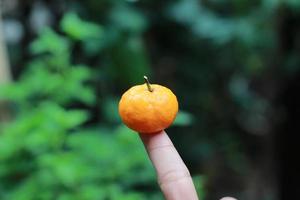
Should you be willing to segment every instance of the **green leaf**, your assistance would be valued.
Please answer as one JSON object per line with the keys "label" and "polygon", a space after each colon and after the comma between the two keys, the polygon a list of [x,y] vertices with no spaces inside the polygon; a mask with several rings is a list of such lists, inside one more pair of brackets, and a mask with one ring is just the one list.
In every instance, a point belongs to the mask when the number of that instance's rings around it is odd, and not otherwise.
{"label": "green leaf", "polygon": [[110,18],[113,24],[113,25],[122,30],[131,32],[135,33],[139,33],[143,32],[146,28],[147,25],[146,20],[142,14],[132,7],[128,7],[123,5],[119,5],[115,7],[114,7],[112,11],[111,10]]}
{"label": "green leaf", "polygon": [[60,25],[62,30],[63,31],[69,36],[74,39],[79,40],[85,40],[94,38],[98,39],[102,38],[103,30],[101,26],[94,23],[84,21],[80,19],[76,13],[68,12],[70,13],[65,14],[62,20]]}
{"label": "green leaf", "polygon": [[118,43],[116,43],[112,50],[111,55],[112,63],[112,67],[109,69],[112,76],[126,84],[131,85],[135,84],[139,84],[142,82],[142,78],[145,74],[147,75],[151,74],[150,64],[146,50],[143,42],[141,37],[137,36],[133,36],[125,40],[121,39]]}
{"label": "green leaf", "polygon": [[300,11],[300,1],[296,0],[286,0],[285,3],[292,9],[298,12]]}
{"label": "green leaf", "polygon": [[173,125],[178,126],[187,126],[192,124],[194,120],[194,118],[190,113],[183,111],[179,111],[173,124]]}
{"label": "green leaf", "polygon": [[86,184],[79,188],[78,187],[78,191],[76,195],[78,198],[79,196],[79,200],[86,200],[101,199],[105,199],[106,195],[106,188],[103,186],[98,186],[95,184]]}
{"label": "green leaf", "polygon": [[119,99],[111,97],[107,97],[103,102],[102,100],[102,108],[104,116],[108,122],[113,123],[120,123],[121,121],[121,119],[119,115],[118,106]]}
{"label": "green leaf", "polygon": [[253,40],[253,36],[256,31],[261,31],[255,29],[255,23],[244,18],[238,18],[240,19],[232,18],[226,18],[218,16],[213,10],[207,8],[200,2],[196,0],[184,0],[182,1],[177,1],[174,5],[170,7],[169,12],[170,17],[174,18],[178,22],[183,24],[190,28],[193,33],[203,39],[210,39],[217,44],[224,44],[229,42],[236,38],[249,42],[249,40]]}
{"label": "green leaf", "polygon": [[19,187],[17,187],[9,194],[8,199],[21,200],[35,199],[38,191],[37,191],[39,187],[38,182],[37,182],[33,179],[29,179],[25,181],[24,180],[23,184],[20,184]]}
{"label": "green leaf", "polygon": [[34,40],[30,46],[30,50],[33,54],[50,53],[57,55],[63,54],[64,56],[68,51],[69,53],[70,44],[68,39],[64,37],[59,35],[49,28],[45,28],[40,34],[38,39]]}
{"label": "green leaf", "polygon": [[194,184],[198,195],[199,195],[199,199],[205,199],[206,197],[206,190],[205,186],[206,178],[205,176],[194,176],[193,179]]}
{"label": "green leaf", "polygon": [[58,183],[62,184],[66,187],[72,188],[81,183],[90,179],[91,177],[90,169],[91,169],[88,164],[84,162],[83,158],[72,152],[63,152],[65,153],[51,154],[47,155],[47,154],[44,155],[38,159],[38,164],[39,162],[40,167],[50,170],[49,172],[58,180]]}

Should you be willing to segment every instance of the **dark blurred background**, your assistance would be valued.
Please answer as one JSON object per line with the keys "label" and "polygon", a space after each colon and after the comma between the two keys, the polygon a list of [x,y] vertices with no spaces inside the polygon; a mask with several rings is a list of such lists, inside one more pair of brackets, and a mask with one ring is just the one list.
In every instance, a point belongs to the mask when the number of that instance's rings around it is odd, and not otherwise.
{"label": "dark blurred background", "polygon": [[297,161],[297,136],[299,132],[300,50],[300,0],[294,0],[172,0],[159,1],[155,0],[21,0],[1,0],[0,43],[0,200],[69,200],[120,199],[124,200],[147,199],[163,199],[156,183],[154,172],[137,135],[123,125],[118,115],[118,101],[123,92],[134,84],[143,84],[143,75],[148,75],[151,81],[169,87],[178,97],[180,110],[174,125],[167,130],[191,172],[201,200],[215,200],[225,196],[233,196],[241,200],[278,200],[295,199],[299,197],[299,165]]}

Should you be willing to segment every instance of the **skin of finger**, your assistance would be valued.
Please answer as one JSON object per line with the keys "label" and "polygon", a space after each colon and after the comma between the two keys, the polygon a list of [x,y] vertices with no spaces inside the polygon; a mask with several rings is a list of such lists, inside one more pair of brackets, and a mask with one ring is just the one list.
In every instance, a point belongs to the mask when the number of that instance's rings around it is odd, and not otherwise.
{"label": "skin of finger", "polygon": [[175,200],[179,199],[194,200],[198,199],[196,191],[188,170],[167,134],[163,131],[156,134],[140,134],[142,140],[144,144],[150,158],[156,170],[158,177],[158,181],[162,191],[164,194],[167,200]]}
{"label": "skin of finger", "polygon": [[185,177],[186,178],[177,179],[179,180],[173,182],[169,182],[160,186],[162,191],[164,195],[167,200],[198,200],[198,198],[194,187],[193,182],[191,178]]}

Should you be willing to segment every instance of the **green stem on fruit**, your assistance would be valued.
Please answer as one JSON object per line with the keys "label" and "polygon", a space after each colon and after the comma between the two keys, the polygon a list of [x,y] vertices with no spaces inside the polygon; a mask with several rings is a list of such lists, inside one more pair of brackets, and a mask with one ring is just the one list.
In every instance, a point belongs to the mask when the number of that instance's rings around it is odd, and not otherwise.
{"label": "green stem on fruit", "polygon": [[147,76],[144,76],[144,79],[148,89],[150,92],[153,92],[153,88],[151,86]]}

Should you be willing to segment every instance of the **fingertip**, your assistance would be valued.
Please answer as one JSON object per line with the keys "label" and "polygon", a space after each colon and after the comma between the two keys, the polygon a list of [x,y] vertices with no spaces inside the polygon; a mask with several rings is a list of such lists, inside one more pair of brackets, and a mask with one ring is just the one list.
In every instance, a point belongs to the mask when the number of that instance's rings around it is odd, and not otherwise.
{"label": "fingertip", "polygon": [[140,137],[147,148],[147,149],[151,149],[157,147],[155,146],[160,146],[168,144],[172,143],[171,142],[169,138],[164,130],[161,131],[156,133],[150,133],[152,134],[146,133],[139,133]]}
{"label": "fingertip", "polygon": [[151,133],[147,133],[139,132],[139,136],[140,135],[144,137],[151,137],[159,134],[166,133],[164,132],[166,131],[162,130],[160,131],[159,131]]}
{"label": "fingertip", "polygon": [[140,136],[145,146],[149,156],[156,170],[160,187],[163,192],[166,199],[183,199],[198,200],[196,191],[191,178],[188,170],[169,137],[164,130],[157,133],[150,134],[140,133]]}

